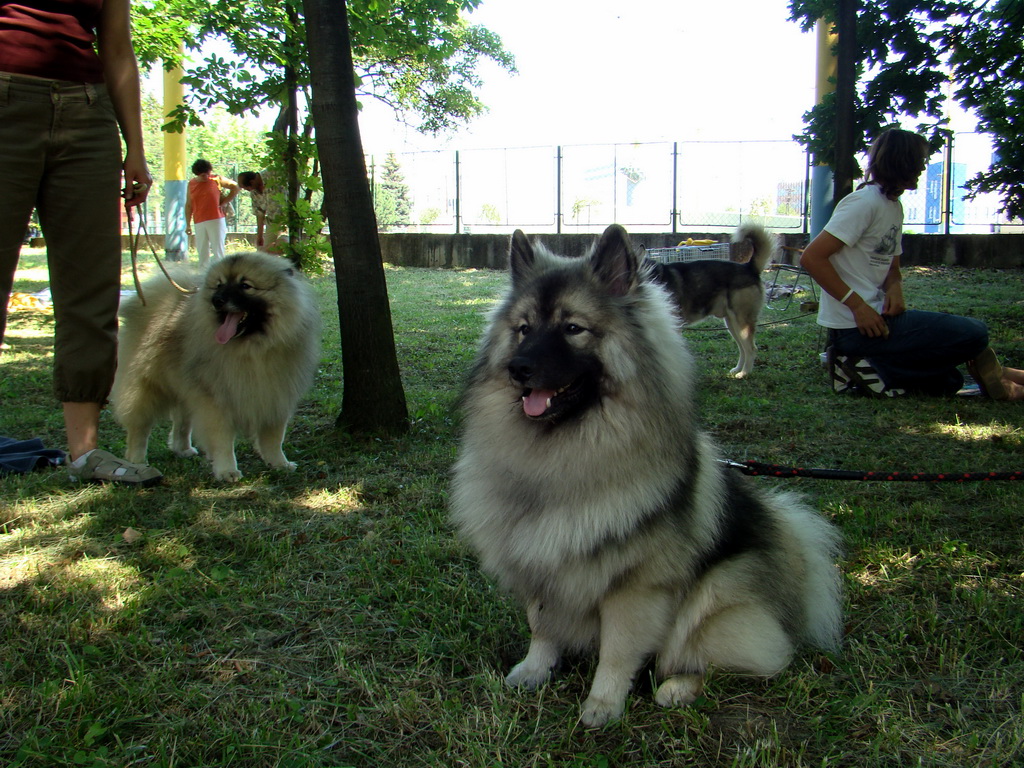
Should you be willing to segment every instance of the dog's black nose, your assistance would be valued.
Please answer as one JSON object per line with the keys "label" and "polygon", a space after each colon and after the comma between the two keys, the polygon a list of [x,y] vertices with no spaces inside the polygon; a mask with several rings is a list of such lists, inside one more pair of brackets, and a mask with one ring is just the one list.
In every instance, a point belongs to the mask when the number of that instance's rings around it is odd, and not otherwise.
{"label": "dog's black nose", "polygon": [[214,308],[220,310],[226,303],[226,299],[222,295],[218,293],[212,297],[211,302]]}
{"label": "dog's black nose", "polygon": [[530,380],[534,373],[532,362],[528,359],[521,357],[516,357],[511,360],[508,366],[509,373],[512,379],[518,383],[524,384]]}

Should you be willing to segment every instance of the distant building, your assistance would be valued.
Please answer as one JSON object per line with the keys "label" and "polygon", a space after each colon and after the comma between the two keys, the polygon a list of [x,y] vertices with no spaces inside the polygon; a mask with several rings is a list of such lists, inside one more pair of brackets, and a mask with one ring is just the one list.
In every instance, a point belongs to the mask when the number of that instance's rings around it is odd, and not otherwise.
{"label": "distant building", "polygon": [[804,185],[803,181],[778,182],[776,193],[776,212],[785,215],[798,215],[802,212],[804,203]]}
{"label": "distant building", "polygon": [[[943,218],[943,204],[944,162],[929,163],[926,175],[924,209],[924,232],[929,233],[943,233],[945,229]],[[951,201],[950,232],[960,231],[965,221],[965,206],[964,201],[966,174],[966,164],[953,162],[950,192]]]}

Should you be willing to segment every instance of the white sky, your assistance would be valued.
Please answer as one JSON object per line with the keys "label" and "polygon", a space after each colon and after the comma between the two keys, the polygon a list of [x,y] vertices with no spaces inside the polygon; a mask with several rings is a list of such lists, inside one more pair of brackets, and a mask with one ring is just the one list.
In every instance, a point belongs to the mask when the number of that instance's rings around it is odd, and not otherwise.
{"label": "white sky", "polygon": [[[368,154],[423,150],[702,140],[787,140],[803,129],[802,116],[815,102],[817,35],[790,21],[787,0],[485,0],[468,18],[500,35],[507,50],[515,56],[519,74],[513,75],[488,62],[479,69],[484,84],[477,92],[489,111],[457,132],[429,138],[400,123],[389,108],[365,98],[360,121],[364,149]],[[974,120],[954,114],[954,128],[973,131]],[[158,81],[147,83],[147,89],[160,93]],[[267,123],[273,115],[252,118]]]}
{"label": "white sky", "polygon": [[814,104],[816,36],[788,20],[788,0],[720,0],[716,2],[687,2],[683,0],[486,0],[469,18],[498,34],[516,58],[519,75],[510,75],[495,66],[484,66],[480,96],[490,112],[454,135],[430,139],[398,125],[387,108],[365,103],[361,124],[364,147],[368,152],[438,149],[703,139],[787,139],[802,129],[801,115]]}
{"label": "white sky", "polygon": [[[468,18],[500,35],[507,50],[515,56],[519,74],[512,75],[490,63],[482,64],[479,96],[490,111],[454,133],[427,137],[400,123],[389,108],[366,98],[360,120],[364,151],[377,156],[390,152],[672,141],[786,141],[803,129],[802,116],[815,102],[817,35],[790,21],[787,0],[485,0]],[[953,121],[956,130],[973,130],[975,120],[955,111]],[[987,165],[987,141],[974,164]],[[272,115],[253,119],[269,121]]]}

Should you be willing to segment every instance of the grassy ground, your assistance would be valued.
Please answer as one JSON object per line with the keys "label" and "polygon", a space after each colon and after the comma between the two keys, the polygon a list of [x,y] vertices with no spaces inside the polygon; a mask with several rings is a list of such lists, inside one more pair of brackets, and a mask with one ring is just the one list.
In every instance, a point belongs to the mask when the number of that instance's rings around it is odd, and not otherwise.
{"label": "grassy ground", "polygon": [[[0,478],[0,763],[21,766],[577,766],[1006,766],[1024,763],[1024,554],[1019,483],[943,484],[752,479],[762,485],[786,484],[806,494],[845,533],[846,639],[840,654],[807,652],[771,681],[714,671],[697,707],[663,711],[651,702],[649,681],[640,680],[623,719],[598,732],[585,732],[575,721],[593,664],[580,659],[538,694],[506,690],[501,677],[526,647],[522,613],[487,581],[445,522],[446,483],[454,452],[453,406],[487,308],[505,281],[501,273],[388,269],[395,325],[413,426],[408,436],[392,441],[355,441],[332,428],[342,398],[333,280],[317,279],[326,321],[321,371],[288,436],[288,456],[301,464],[297,474],[265,471],[245,444],[239,450],[244,481],[232,487],[215,484],[201,461],[175,459],[157,435],[149,458],[168,478],[164,486],[148,490],[72,486],[59,470]],[[711,321],[686,332],[699,364],[703,418],[729,458],[847,469],[949,471],[1024,469],[1022,407],[975,399],[850,400],[830,394],[818,358],[819,331],[795,306],[765,312],[758,366],[748,382],[728,378],[736,347]],[[11,319],[0,387],[0,434],[62,445],[61,421],[49,393],[52,317],[44,312],[17,312]],[[1024,281],[1020,272],[908,269],[906,294],[910,305],[982,316],[992,327],[993,343],[1007,361],[1024,364]],[[40,254],[24,257],[15,290],[34,291],[46,286]],[[123,433],[107,418],[101,436],[107,448],[123,450]]]}

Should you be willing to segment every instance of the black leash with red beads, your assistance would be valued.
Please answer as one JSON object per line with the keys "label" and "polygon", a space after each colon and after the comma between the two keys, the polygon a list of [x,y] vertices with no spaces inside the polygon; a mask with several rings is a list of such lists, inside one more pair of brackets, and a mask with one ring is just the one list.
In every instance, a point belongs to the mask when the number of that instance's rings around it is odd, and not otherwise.
{"label": "black leash with red beads", "polygon": [[738,462],[731,460],[720,460],[727,466],[748,475],[781,478],[796,478],[801,477],[818,479],[872,481],[968,482],[1015,481],[1024,480],[1024,471],[1000,472],[956,472],[934,473],[893,471],[889,472],[794,467],[751,461]]}

